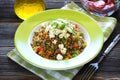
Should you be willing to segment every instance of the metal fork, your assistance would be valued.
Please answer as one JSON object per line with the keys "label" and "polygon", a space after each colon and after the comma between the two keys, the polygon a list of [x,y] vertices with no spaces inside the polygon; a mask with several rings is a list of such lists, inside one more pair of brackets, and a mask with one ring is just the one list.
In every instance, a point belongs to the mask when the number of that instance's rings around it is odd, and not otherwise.
{"label": "metal fork", "polygon": [[105,58],[106,56],[117,43],[120,39],[120,34],[118,34],[113,40],[107,48],[103,53],[99,59],[96,63],[93,63],[89,64],[89,65],[85,70],[80,77],[80,79],[78,80],[89,80],[92,76],[98,69],[99,67],[99,63],[103,60],[104,56]]}

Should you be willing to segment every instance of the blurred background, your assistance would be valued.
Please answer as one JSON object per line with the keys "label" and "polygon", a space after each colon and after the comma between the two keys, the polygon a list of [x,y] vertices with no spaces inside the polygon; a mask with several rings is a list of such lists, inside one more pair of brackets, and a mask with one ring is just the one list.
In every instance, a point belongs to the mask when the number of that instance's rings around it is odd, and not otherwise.
{"label": "blurred background", "polygon": [[[7,21],[20,22],[24,20],[18,19],[18,18],[14,12],[14,4],[15,0],[4,0],[4,2],[1,0],[0,1],[0,21]],[[55,8],[60,8],[65,5],[65,0],[44,0],[44,1],[46,5],[46,11],[48,9],[53,9],[52,5],[54,5],[53,3],[54,1],[57,5],[53,7]],[[119,16],[120,19],[120,15],[116,15],[112,14],[114,15],[110,15],[114,17]],[[120,14],[119,12],[120,12],[120,9],[120,8],[118,9],[119,11],[116,11],[115,13]],[[75,2],[80,2],[80,0],[72,0]],[[80,6],[82,5],[80,3],[76,3]],[[9,14],[10,15],[7,14],[8,12]],[[117,21],[120,22],[120,20]],[[48,7],[49,5],[49,8]]]}

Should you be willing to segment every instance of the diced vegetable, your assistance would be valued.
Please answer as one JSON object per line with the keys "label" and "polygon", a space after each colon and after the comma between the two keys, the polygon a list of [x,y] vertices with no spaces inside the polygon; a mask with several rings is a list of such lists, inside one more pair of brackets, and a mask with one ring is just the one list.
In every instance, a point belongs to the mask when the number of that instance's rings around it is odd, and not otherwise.
{"label": "diced vegetable", "polygon": [[35,46],[37,46],[41,43],[39,41],[35,41],[33,44]]}
{"label": "diced vegetable", "polygon": [[82,48],[85,48],[87,44],[86,43],[85,41],[82,45]]}
{"label": "diced vegetable", "polygon": [[54,22],[51,26],[55,28],[58,28],[58,23]]}
{"label": "diced vegetable", "polygon": [[65,28],[66,24],[64,23],[60,26],[60,29],[64,30],[63,29]]}
{"label": "diced vegetable", "polygon": [[45,59],[58,60],[65,60],[73,58],[79,55],[83,50],[86,46],[86,43],[84,39],[84,35],[81,31],[79,25],[79,24],[73,22],[68,20],[58,19],[57,20],[53,20],[48,22],[45,22],[44,25],[41,25],[42,27],[36,31],[34,33],[33,38],[31,44],[32,47],[35,52],[42,57],[47,58]]}
{"label": "diced vegetable", "polygon": [[43,53],[44,55],[44,49],[42,47],[38,46],[36,50],[38,54],[42,55]]}

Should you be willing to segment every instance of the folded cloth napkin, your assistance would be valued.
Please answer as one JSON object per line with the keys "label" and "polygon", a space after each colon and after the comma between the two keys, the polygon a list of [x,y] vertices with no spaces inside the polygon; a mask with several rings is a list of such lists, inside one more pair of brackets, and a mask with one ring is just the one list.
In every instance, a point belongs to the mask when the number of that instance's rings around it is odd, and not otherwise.
{"label": "folded cloth napkin", "polygon": [[[39,68],[36,67],[28,63],[21,58],[18,53],[16,49],[14,49],[10,51],[7,55],[8,57],[23,67],[28,70],[40,77],[44,79],[45,80],[72,80],[72,79],[78,72],[82,67],[74,68],[76,69],[64,70],[57,71],[55,70],[47,70]],[[105,41],[106,41],[114,29],[116,24],[116,19],[112,17],[99,17],[91,15],[88,13],[83,9],[77,5],[73,2],[67,4],[63,7],[61,8],[64,9],[72,9],[74,10],[83,12],[89,15],[95,19],[98,23],[103,31],[104,35],[104,37]]]}

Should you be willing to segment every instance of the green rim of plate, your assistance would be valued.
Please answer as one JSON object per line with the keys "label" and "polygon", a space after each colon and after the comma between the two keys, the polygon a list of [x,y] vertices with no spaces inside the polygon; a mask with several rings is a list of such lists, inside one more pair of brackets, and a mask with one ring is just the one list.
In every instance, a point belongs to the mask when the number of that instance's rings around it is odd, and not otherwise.
{"label": "green rim of plate", "polygon": [[[16,47],[19,52],[20,58],[21,56],[24,60],[33,65],[40,68],[54,70],[63,70],[70,69],[85,65],[87,63],[96,57],[99,53],[102,48],[104,40],[103,39],[103,33],[101,29],[95,20],[89,16],[81,12],[79,12],[72,10],[65,10],[57,9],[53,9],[51,10],[47,10],[34,15],[21,23],[17,30],[15,34],[14,42]],[[74,58],[67,60],[59,61],[49,60],[41,57],[36,54],[32,49],[29,42],[29,38],[32,31],[37,25],[43,22],[50,20],[58,19],[59,18],[71,20],[78,23],[83,26],[86,31],[87,31],[89,39],[89,43],[87,43],[87,46],[83,52],[78,56]]]}

